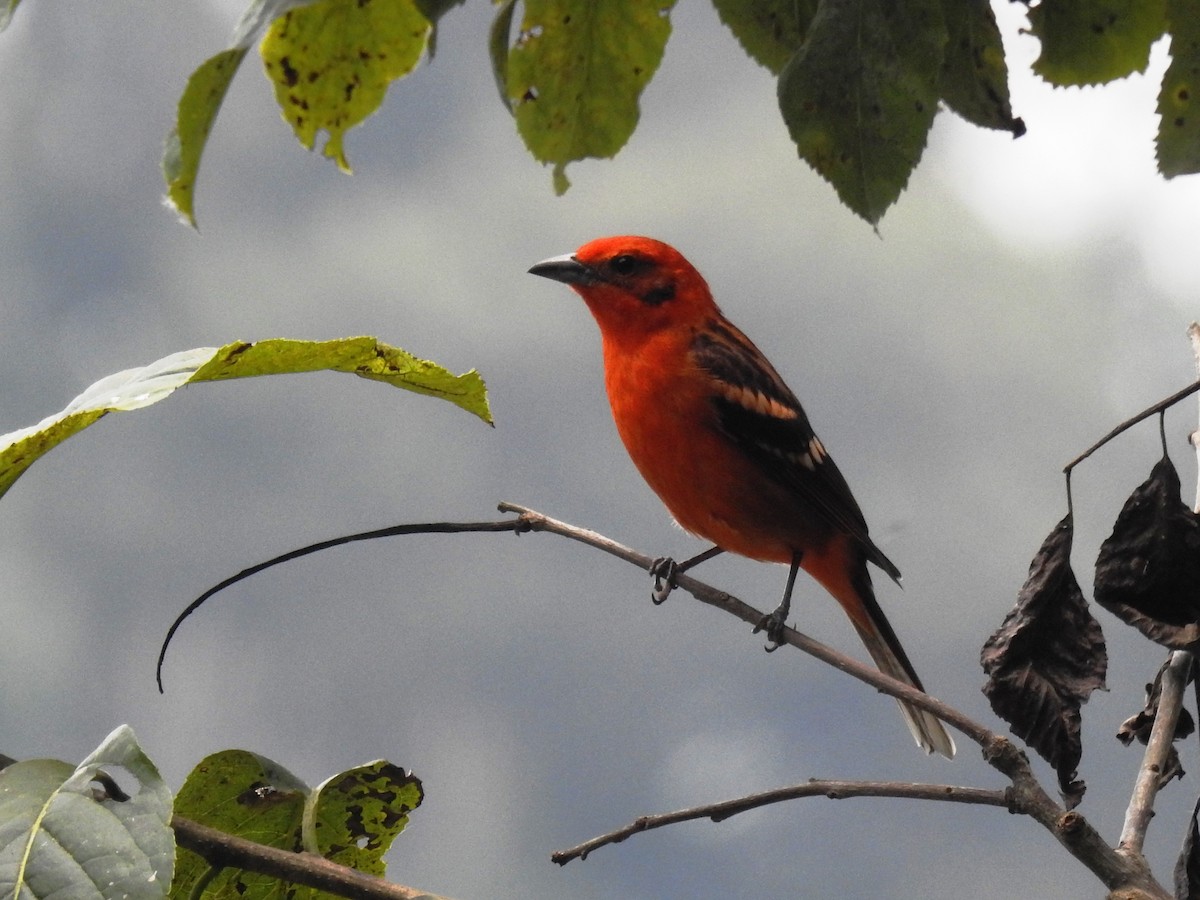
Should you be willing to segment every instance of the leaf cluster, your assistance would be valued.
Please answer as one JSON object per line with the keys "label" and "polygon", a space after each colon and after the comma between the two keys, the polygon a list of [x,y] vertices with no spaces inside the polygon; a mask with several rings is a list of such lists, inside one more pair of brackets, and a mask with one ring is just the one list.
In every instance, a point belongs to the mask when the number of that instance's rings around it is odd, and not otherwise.
{"label": "leaf cluster", "polygon": [[[934,118],[947,109],[978,126],[1021,136],[1026,128],[1010,107],[1008,58],[989,0],[912,0],[902,5],[886,0],[712,0],[719,17],[749,57],[775,75],[780,114],[801,158],[831,184],[846,207],[874,225],[897,199],[920,161]],[[163,158],[168,203],[192,225],[201,157],[229,86],[255,41],[282,115],[304,147],[311,150],[324,132],[323,154],[349,173],[345,135],[379,108],[391,84],[434,56],[440,20],[463,0],[251,0],[229,44],[195,69],[182,92]],[[675,0],[498,0],[487,48],[500,97],[533,159],[551,167],[555,192],[568,190],[566,167],[579,159],[612,157],[625,146],[640,119],[640,98],[664,59]],[[1170,60],[1158,98],[1157,164],[1165,178],[1200,171],[1200,119],[1195,104],[1200,58],[1200,18],[1189,0],[1042,0],[1028,9],[1028,30],[1042,45],[1032,71],[1054,86],[1098,85],[1146,70],[1153,42],[1168,36]],[[10,21],[19,0],[0,7],[0,30]]]}
{"label": "leaf cluster", "polygon": [[[380,890],[364,893],[362,875],[381,877],[386,873],[383,856],[425,798],[419,778],[383,759],[341,772],[312,789],[277,763],[247,751],[231,750],[209,755],[196,766],[174,798],[128,726],[120,726],[78,767],[56,760],[25,760],[0,767],[0,893],[9,896],[69,896],[154,900],[165,897],[252,900],[283,896],[312,900],[333,896],[431,896],[379,882]],[[289,872],[279,873],[262,847],[288,850]],[[216,829],[222,840],[213,844],[195,838],[206,829]]]}
{"label": "leaf cluster", "polygon": [[[1081,756],[1081,707],[1096,688],[1104,688],[1108,654],[1100,623],[1092,616],[1070,563],[1074,519],[1070,512],[1050,533],[1034,558],[1016,604],[982,648],[981,662],[988,677],[983,689],[994,711],[1034,750],[1055,768],[1066,805],[1071,808],[1081,801],[1086,785],[1075,777]],[[1200,518],[1181,501],[1179,476],[1165,451],[1147,479],[1130,494],[1098,554],[1094,577],[1094,596],[1097,603],[1156,643],[1172,650],[1194,651],[1200,641]],[[1124,743],[1147,743],[1160,710],[1165,664],[1152,684],[1147,685],[1144,708],[1126,720],[1116,736]],[[1176,750],[1170,746],[1163,765],[1155,772],[1158,788],[1184,773]],[[1175,724],[1172,740],[1182,740],[1194,731],[1194,719],[1184,709]]]}

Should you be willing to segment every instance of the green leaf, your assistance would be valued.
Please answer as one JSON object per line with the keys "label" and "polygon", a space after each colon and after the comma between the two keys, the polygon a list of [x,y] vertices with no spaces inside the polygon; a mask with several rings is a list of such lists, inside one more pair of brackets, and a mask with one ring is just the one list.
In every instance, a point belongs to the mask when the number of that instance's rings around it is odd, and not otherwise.
{"label": "green leaf", "polygon": [[319,342],[281,339],[233,343],[221,348],[199,348],[172,354],[146,366],[115,373],[93,384],[60,412],[31,427],[0,436],[0,497],[41,455],[110,412],[133,410],[154,404],[187,383],[324,370],[347,372],[429,396],[441,397],[491,424],[485,383],[474,370],[457,376],[440,366],[366,336]]}
{"label": "green leaf", "polygon": [[722,22],[727,26],[750,57],[777,75],[803,43],[809,26],[818,6],[819,0],[712,0]]}
{"label": "green leaf", "polygon": [[1158,99],[1157,111],[1160,119],[1156,147],[1159,172],[1168,178],[1200,172],[1200,106],[1196,103],[1200,90],[1200,17],[1192,0],[1168,0],[1167,12],[1171,36],[1171,61],[1164,75]]}
{"label": "green leaf", "polygon": [[194,190],[203,151],[229,85],[254,39],[269,21],[311,0],[252,0],[236,28],[232,46],[208,59],[192,73],[178,104],[176,121],[165,142],[162,166],[167,186],[166,204],[178,213],[183,222],[195,227]]}
{"label": "green leaf", "polygon": [[209,59],[192,74],[179,101],[175,126],[167,137],[162,165],[168,191],[167,202],[187,224],[195,227],[194,206],[194,190],[201,159],[208,137],[229,85],[247,52],[244,48],[234,48],[220,52]]}
{"label": "green leaf", "polygon": [[611,158],[623,147],[638,123],[640,94],[658,67],[671,29],[669,14],[675,0],[525,0],[523,21],[515,44],[509,52],[505,84],[521,137],[537,161],[552,164],[555,193],[562,194],[570,186],[564,171],[568,163],[586,158]]}
{"label": "green leaf", "polygon": [[951,109],[967,120],[982,127],[1009,131],[1017,138],[1025,132],[1024,123],[1013,116],[1009,98],[1008,73],[1002,40],[993,9],[987,0],[950,0],[944,7],[948,38],[941,82],[942,98]]}
{"label": "green leaf", "polygon": [[427,45],[432,25],[414,0],[323,0],[290,12],[272,24],[260,48],[265,68],[284,116],[305,148],[312,150],[318,130],[329,134],[323,153],[346,172],[351,171],[343,149],[344,133],[378,110],[391,82],[409,73],[416,66]]}
{"label": "green leaf", "polygon": [[[157,900],[164,897],[172,879],[175,845],[169,824],[172,808],[171,795],[152,762],[144,755],[130,727],[121,725],[78,767],[54,760],[17,761],[0,771],[0,896],[23,898],[129,898],[133,900]],[[137,783],[119,783],[104,767],[122,767]]]}
{"label": "green leaf", "polygon": [[1166,0],[1044,0],[1029,10],[1030,32],[1041,41],[1041,52],[1032,69],[1048,82],[1060,86],[1077,86],[1103,83],[1144,71],[1148,63],[1150,47],[1166,29]]}
{"label": "green leaf", "polygon": [[420,780],[410,773],[384,760],[378,760],[333,776],[316,789],[305,808],[304,841],[306,847],[339,864],[382,877],[386,871],[383,857],[394,839],[408,823],[408,814],[420,805],[424,796]]}
{"label": "green leaf", "polygon": [[[213,828],[282,850],[314,852],[332,861],[381,878],[385,873],[383,855],[423,798],[420,780],[383,759],[335,775],[314,791],[279,764],[244,750],[227,750],[206,757],[187,778],[176,799],[176,813]],[[199,896],[198,885],[206,900],[251,900],[255,898],[287,896],[297,900],[311,900],[330,896],[309,888],[281,884],[276,878],[231,868],[216,871],[201,857],[181,849],[172,894],[176,897]]]}
{"label": "green leaf", "polygon": [[504,108],[511,113],[513,112],[509,99],[508,84],[508,61],[509,45],[516,0],[503,0],[497,12],[489,31],[489,55],[494,79]]}
{"label": "green leaf", "polygon": [[10,23],[16,8],[21,0],[7,0],[7,3],[0,3],[0,31],[5,30]]}
{"label": "green leaf", "polygon": [[937,108],[940,75],[947,34],[939,0],[916,0],[901,6],[889,0],[823,0],[813,21],[803,47],[781,72],[778,89],[781,112],[801,157],[833,185],[843,203],[874,225],[903,190],[922,153]]}
{"label": "green leaf", "polygon": [[[179,815],[216,829],[272,847],[292,851],[300,851],[303,811],[309,792],[309,787],[277,763],[247,751],[227,750],[210,755],[200,762],[187,777],[176,798],[175,811]],[[194,894],[197,884],[203,884],[203,895],[207,900],[278,896],[279,879],[234,868],[214,870],[206,860],[180,847],[172,897],[183,898]]]}

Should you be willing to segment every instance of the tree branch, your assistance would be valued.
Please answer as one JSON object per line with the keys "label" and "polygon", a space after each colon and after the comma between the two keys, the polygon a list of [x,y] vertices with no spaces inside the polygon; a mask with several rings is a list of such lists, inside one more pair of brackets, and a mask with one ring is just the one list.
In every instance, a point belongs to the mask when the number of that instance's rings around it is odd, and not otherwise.
{"label": "tree branch", "polygon": [[809,782],[668,813],[640,817],[624,827],[592,839],[569,849],[554,852],[551,857],[553,862],[563,865],[575,859],[584,859],[594,850],[609,844],[620,843],[633,834],[687,821],[705,818],[720,822],[740,813],[775,803],[802,798],[821,796],[830,799],[846,799],[858,797],[902,798],[997,806],[1012,809],[1009,792],[940,784],[920,784],[881,782],[814,780]]}
{"label": "tree branch", "polygon": [[1154,814],[1153,805],[1161,784],[1162,774],[1173,742],[1193,660],[1192,654],[1186,651],[1175,651],[1162,675],[1161,688],[1154,721],[1141,766],[1138,772],[1118,846],[1119,852],[1141,856],[1147,829]]}
{"label": "tree branch", "polygon": [[[780,642],[794,647],[891,696],[902,699],[928,711],[981,746],[984,760],[1010,780],[1012,787],[1002,793],[976,788],[955,788],[932,799],[955,802],[990,803],[1030,816],[1047,830],[1113,892],[1122,892],[1122,897],[1171,900],[1170,894],[1154,880],[1140,855],[1119,853],[1107,843],[1081,814],[1066,811],[1051,798],[1034,775],[1025,754],[1007,738],[997,734],[948,704],[894,679],[787,626],[780,635]],[[401,525],[314,545],[247,569],[202,595],[207,597],[236,580],[272,565],[328,546],[375,537],[432,532],[548,532],[592,546],[648,571],[654,559],[593,531],[573,526],[517,504],[502,502],[499,510],[517,515],[517,519],[491,522]],[[555,855],[559,863],[584,856],[593,847],[623,839],[631,834],[670,823],[675,816],[721,818],[722,809],[730,816],[761,794],[700,808],[700,814],[668,813],[665,821],[655,817],[639,819],[632,825],[575,849]],[[756,627],[764,614],[730,594],[682,573],[675,578],[676,586],[702,602],[716,607]],[[898,784],[887,788],[902,797],[915,786]],[[980,797],[1004,797],[1003,803],[993,803]],[[925,786],[925,790],[945,790],[945,786]]]}
{"label": "tree branch", "polygon": [[282,850],[237,837],[174,814],[171,821],[178,845],[199,855],[214,868],[233,867],[262,874],[356,900],[445,900],[425,891],[393,883],[335,863],[315,854]]}
{"label": "tree branch", "polygon": [[1141,412],[1123,422],[1070,462],[1062,470],[1068,474],[1073,468],[1120,434],[1149,417],[1162,412],[1175,404],[1200,390],[1200,380],[1197,381],[1149,407]]}

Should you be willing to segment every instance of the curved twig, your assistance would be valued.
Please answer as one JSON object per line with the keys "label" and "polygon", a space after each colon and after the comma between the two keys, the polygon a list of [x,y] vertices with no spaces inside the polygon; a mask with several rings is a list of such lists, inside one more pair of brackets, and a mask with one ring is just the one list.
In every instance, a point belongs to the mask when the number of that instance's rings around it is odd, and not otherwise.
{"label": "curved twig", "polygon": [[808,797],[825,797],[829,799],[845,799],[861,797],[896,798],[953,802],[995,806],[1012,809],[1010,792],[940,784],[823,780],[814,779],[808,782],[696,807],[655,815],[642,816],[623,827],[570,848],[554,852],[551,857],[553,862],[563,865],[575,859],[584,859],[593,851],[603,846],[622,842],[633,834],[687,821],[706,818],[718,823],[740,813],[775,803]]}
{"label": "curved twig", "polygon": [[160,647],[156,665],[156,681],[160,694],[164,693],[162,671],[166,652],[175,634],[182,623],[210,598],[221,591],[255,574],[292,560],[324,550],[354,542],[411,534],[521,531],[523,526],[520,519],[471,523],[440,522],[403,524],[339,537],[322,541],[293,550],[247,568],[221,581],[204,592],[189,604],[172,622]]}

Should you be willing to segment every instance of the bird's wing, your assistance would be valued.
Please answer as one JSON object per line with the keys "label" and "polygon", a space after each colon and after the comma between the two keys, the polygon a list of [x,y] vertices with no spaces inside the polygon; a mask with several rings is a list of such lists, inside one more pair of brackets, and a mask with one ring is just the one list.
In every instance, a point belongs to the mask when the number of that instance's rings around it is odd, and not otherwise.
{"label": "bird's wing", "polygon": [[850,535],[862,546],[866,557],[898,581],[899,570],[870,539],[865,519],[845,479],[815,433],[798,399],[755,345],[737,329],[725,321],[713,320],[697,332],[690,349],[694,363],[710,377],[720,428],[751,457],[767,477],[790,490],[837,529]]}

